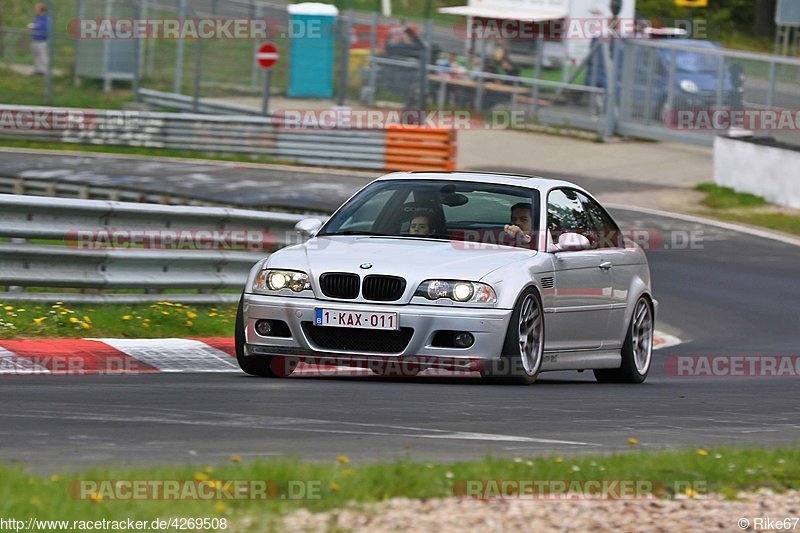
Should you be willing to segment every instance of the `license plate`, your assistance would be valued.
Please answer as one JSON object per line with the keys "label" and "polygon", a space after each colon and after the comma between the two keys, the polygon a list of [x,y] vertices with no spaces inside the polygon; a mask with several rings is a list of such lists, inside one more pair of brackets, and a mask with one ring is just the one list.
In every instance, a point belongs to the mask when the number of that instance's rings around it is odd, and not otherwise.
{"label": "license plate", "polygon": [[399,329],[398,313],[394,312],[345,311],[339,310],[320,308],[315,308],[315,325],[322,326],[326,326],[380,330],[395,330]]}

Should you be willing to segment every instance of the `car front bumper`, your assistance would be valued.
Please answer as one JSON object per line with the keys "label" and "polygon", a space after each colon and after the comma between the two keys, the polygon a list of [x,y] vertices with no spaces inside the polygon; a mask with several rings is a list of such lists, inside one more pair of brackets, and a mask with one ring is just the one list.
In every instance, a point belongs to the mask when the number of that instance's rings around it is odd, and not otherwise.
{"label": "car front bumper", "polygon": [[[248,356],[269,355],[288,355],[309,358],[339,358],[354,361],[360,360],[424,358],[432,360],[439,358],[464,362],[493,359],[500,356],[512,310],[489,308],[469,308],[439,305],[396,305],[376,304],[245,294],[243,308],[245,331],[244,353]],[[335,310],[394,312],[398,313],[400,328],[411,328],[413,332],[405,347],[400,351],[332,349],[315,342],[307,332],[309,327],[325,329],[339,329],[313,325],[316,307]],[[475,340],[470,348],[441,347],[432,345],[434,334],[440,330],[471,332]],[[281,320],[288,325],[291,337],[264,337],[255,332],[255,322],[265,320]]]}

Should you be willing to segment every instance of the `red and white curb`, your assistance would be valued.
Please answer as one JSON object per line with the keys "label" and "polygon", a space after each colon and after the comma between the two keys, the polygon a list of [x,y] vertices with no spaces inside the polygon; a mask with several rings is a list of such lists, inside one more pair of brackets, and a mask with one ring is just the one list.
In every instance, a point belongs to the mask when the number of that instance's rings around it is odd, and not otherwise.
{"label": "red and white curb", "polygon": [[[0,375],[20,375],[43,374],[63,375],[152,373],[157,372],[187,372],[200,373],[241,372],[236,361],[233,338],[180,339],[176,338],[156,339],[88,339],[0,340]],[[341,375],[346,368],[348,375],[371,375],[370,369],[313,365],[300,363],[294,374]],[[654,350],[680,344],[681,339],[657,331],[654,337]]]}

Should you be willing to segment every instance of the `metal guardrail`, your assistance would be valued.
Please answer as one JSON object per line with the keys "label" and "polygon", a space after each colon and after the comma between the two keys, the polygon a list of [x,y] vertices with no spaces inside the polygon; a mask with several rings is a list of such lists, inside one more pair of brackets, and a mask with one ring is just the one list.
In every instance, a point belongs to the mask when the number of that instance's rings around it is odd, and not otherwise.
{"label": "metal guardrail", "polygon": [[[390,170],[406,170],[391,158],[387,159],[387,148],[397,134],[397,128],[369,129],[331,127],[311,128],[277,117],[128,111],[0,105],[0,138],[69,143],[188,150],[215,153],[234,153],[268,156],[284,161],[318,166]],[[435,135],[429,136],[430,147],[415,146],[430,153],[412,166],[416,170],[446,170],[453,166],[455,158],[455,131],[448,131],[444,143]],[[443,129],[423,126],[400,127],[409,134],[438,133]]]}
{"label": "metal guardrail", "polygon": [[[0,286],[9,286],[10,290],[0,293],[0,300],[134,303],[163,300],[168,297],[159,291],[166,289],[186,290],[185,294],[168,294],[169,300],[193,303],[215,303],[235,301],[252,265],[273,250],[300,240],[292,228],[304,215],[252,211],[228,208],[169,206],[91,200],[60,199],[0,194],[0,237],[10,241],[0,243]],[[88,289],[90,293],[23,292],[22,287]],[[99,293],[99,290],[139,289],[148,293]],[[158,244],[158,248],[141,247],[144,242]],[[260,247],[260,251],[247,251],[247,245]],[[214,292],[220,290],[237,290],[228,294]],[[132,247],[115,248],[108,243]],[[45,243],[32,243],[28,240],[45,240]],[[193,249],[178,248],[188,243]],[[176,245],[176,250],[164,245]]]}

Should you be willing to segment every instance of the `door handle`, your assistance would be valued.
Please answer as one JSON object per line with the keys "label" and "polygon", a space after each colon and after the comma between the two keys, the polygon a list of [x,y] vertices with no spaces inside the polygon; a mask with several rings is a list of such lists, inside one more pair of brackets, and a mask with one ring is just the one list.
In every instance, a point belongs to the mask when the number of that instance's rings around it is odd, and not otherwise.
{"label": "door handle", "polygon": [[611,262],[609,261],[602,261],[598,267],[604,270],[608,270],[613,266]]}

